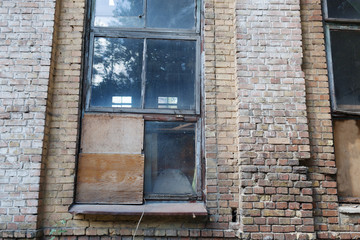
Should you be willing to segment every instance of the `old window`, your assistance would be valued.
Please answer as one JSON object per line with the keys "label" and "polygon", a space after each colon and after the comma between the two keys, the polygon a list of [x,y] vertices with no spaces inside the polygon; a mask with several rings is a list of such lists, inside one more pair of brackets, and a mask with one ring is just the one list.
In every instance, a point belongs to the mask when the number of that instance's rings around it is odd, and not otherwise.
{"label": "old window", "polygon": [[337,177],[339,197],[343,201],[358,201],[360,198],[360,189],[359,187],[360,177],[359,173],[360,167],[360,80],[360,2],[357,0],[328,0],[324,2],[324,8],[327,54],[331,96],[334,137],[336,164],[338,169]]}
{"label": "old window", "polygon": [[200,162],[201,128],[200,101],[200,9],[198,0],[93,0],[89,2],[87,49],[82,118],[77,180],[76,203],[117,204],[142,204],[144,198],[149,201],[169,200],[174,201],[191,201],[201,199],[201,166]]}

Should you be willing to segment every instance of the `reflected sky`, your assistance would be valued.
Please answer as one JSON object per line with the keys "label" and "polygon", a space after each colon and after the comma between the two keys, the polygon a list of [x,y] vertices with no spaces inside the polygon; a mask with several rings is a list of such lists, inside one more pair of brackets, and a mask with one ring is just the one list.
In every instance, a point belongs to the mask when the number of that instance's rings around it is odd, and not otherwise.
{"label": "reflected sky", "polygon": [[155,28],[167,28],[190,29],[195,29],[195,4],[194,0],[181,0],[177,1],[161,0],[147,0],[147,13],[148,17],[147,21],[148,27]]}
{"label": "reflected sky", "polygon": [[95,26],[108,27],[142,27],[144,20],[138,17],[143,14],[143,0],[96,0],[95,17]]}
{"label": "reflected sky", "polygon": [[147,0],[147,13],[144,15],[144,0],[97,0],[95,7],[95,26],[100,27],[118,27],[141,28],[145,27],[145,18],[147,18],[147,28],[160,28],[195,29],[195,0],[178,0],[174,1],[166,0]]}

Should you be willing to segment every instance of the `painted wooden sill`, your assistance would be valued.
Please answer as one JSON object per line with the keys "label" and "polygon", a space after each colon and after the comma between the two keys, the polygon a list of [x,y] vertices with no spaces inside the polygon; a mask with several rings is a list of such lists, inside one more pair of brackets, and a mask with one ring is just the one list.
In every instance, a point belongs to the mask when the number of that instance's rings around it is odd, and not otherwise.
{"label": "painted wooden sill", "polygon": [[141,205],[112,205],[90,204],[72,204],[69,208],[69,212],[73,214],[86,214],[119,215],[141,215],[144,211],[144,215],[187,215],[195,217],[198,216],[205,216],[208,214],[204,203],[200,202],[194,203],[172,203],[148,203]]}

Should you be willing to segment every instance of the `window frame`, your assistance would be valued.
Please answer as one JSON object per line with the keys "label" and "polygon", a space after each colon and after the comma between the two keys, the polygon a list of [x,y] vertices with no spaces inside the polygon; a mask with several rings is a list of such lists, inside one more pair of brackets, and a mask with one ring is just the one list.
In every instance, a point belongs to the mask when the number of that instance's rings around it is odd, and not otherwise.
{"label": "window frame", "polygon": [[360,105],[352,111],[351,110],[347,110],[338,106],[337,101],[335,94],[335,83],[333,65],[332,55],[331,42],[330,31],[333,30],[360,31],[360,19],[330,18],[328,16],[327,0],[323,0],[324,25],[325,35],[325,46],[326,52],[327,66],[329,82],[331,109],[333,116],[338,116],[360,115]]}
{"label": "window frame", "polygon": [[360,23],[360,17],[359,19],[355,19],[339,18],[333,18],[329,17],[328,11],[328,7],[327,2],[329,0],[322,0],[323,6],[322,10],[323,9],[324,18],[325,23],[328,22],[346,23]]}
{"label": "window frame", "polygon": [[[148,194],[147,195],[144,190],[144,197],[147,200],[154,201],[158,200],[163,201],[170,201],[174,200],[178,201],[201,200],[202,198],[203,181],[202,174],[202,160],[201,156],[202,152],[201,153],[202,141],[202,133],[201,128],[202,123],[201,118],[188,118],[190,119],[177,120],[179,121],[189,123],[194,123],[195,125],[195,156],[196,185],[196,194],[184,194],[180,195],[174,194]],[[161,121],[162,122],[176,122],[176,120],[166,121],[162,120],[155,116],[146,116],[145,114],[144,118],[145,122],[153,122],[151,121],[157,122]],[[146,170],[144,167],[144,182],[146,181],[145,174]],[[145,140],[144,142],[144,149],[145,147]],[[145,191],[145,183],[144,185],[144,189]],[[144,134],[145,136],[145,131]]]}
{"label": "window frame", "polygon": [[[113,27],[94,27],[95,13],[95,0],[87,0],[87,10],[85,27],[84,32],[84,50],[83,65],[81,114],[80,121],[86,113],[103,113],[131,115],[137,114],[143,117],[144,121],[162,121],[166,122],[177,121],[195,123],[195,154],[196,188],[196,193],[190,196],[172,196],[169,194],[163,196],[147,199],[144,192],[144,198],[152,202],[163,202],[168,200],[177,202],[200,201],[204,201],[204,162],[203,158],[204,154],[204,120],[202,117],[204,111],[202,105],[203,90],[202,77],[203,73],[201,69],[202,63],[202,45],[201,24],[202,7],[201,0],[195,0],[195,29],[190,30],[186,29],[129,28]],[[145,109],[144,87],[145,83],[144,75],[146,70],[144,64],[141,79],[142,83],[141,92],[142,109],[137,108],[119,107],[92,107],[90,106],[94,49],[94,41],[96,37],[115,38],[132,38],[143,39],[145,44],[147,39],[182,40],[188,40],[195,41],[196,47],[195,57],[194,102],[195,106],[194,110],[163,108]],[[145,62],[146,50],[144,44],[144,48],[142,61]],[[80,154],[80,144],[78,144],[79,152]],[[144,0],[145,7],[147,0]],[[80,133],[82,127],[80,123]]]}
{"label": "window frame", "polygon": [[[322,8],[324,29],[325,41],[325,47],[327,64],[328,78],[330,94],[331,112],[332,122],[339,120],[355,120],[359,119],[360,113],[360,103],[357,109],[352,110],[347,110],[338,106],[337,101],[335,94],[335,84],[332,55],[331,42],[331,38],[330,34],[331,30],[360,31],[360,19],[334,18],[329,17],[327,1],[332,1],[330,0],[322,0]],[[348,196],[344,197],[342,196],[338,196],[339,202],[346,203],[360,203],[360,197],[356,197]],[[335,132],[332,133],[335,134]]]}
{"label": "window frame", "polygon": [[[130,113],[144,113],[170,114],[193,115],[200,115],[201,95],[200,97],[201,85],[201,51],[200,18],[201,0],[195,0],[195,30],[181,29],[138,28],[110,27],[98,27],[94,26],[95,14],[95,0],[89,0],[88,18],[87,25],[86,45],[85,64],[84,98],[83,111],[85,112]],[[112,38],[129,38],[144,39],[144,47],[142,59],[141,90],[141,108],[99,107],[90,106],[92,78],[92,68],[94,52],[94,39],[97,37]],[[146,39],[173,40],[186,40],[195,41],[196,45],[195,59],[194,99],[195,109],[193,110],[182,109],[150,108],[145,108],[146,60]],[[144,6],[146,6],[147,0],[144,0]]]}
{"label": "window frame", "polygon": [[333,113],[335,114],[356,115],[360,115],[360,106],[359,104],[357,108],[356,106],[353,111],[350,110],[346,110],[337,104],[337,100],[335,94],[335,82],[333,68],[332,52],[331,47],[331,42],[330,31],[333,30],[360,31],[360,26],[348,25],[339,25],[332,23],[326,23],[325,28],[326,48],[328,75],[329,80],[329,84],[331,103],[331,108]]}

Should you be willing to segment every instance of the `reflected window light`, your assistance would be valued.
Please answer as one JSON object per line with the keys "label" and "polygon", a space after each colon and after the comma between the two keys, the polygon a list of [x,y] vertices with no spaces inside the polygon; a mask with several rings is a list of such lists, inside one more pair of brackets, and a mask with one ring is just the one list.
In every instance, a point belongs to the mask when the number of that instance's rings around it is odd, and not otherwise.
{"label": "reflected window light", "polygon": [[132,106],[132,97],[130,96],[113,96],[112,99],[112,107],[118,107],[127,108],[131,108]]}
{"label": "reflected window light", "polygon": [[114,0],[109,0],[109,6],[115,6]]}
{"label": "reflected window light", "polygon": [[178,98],[176,97],[158,97],[158,108],[168,108],[177,109]]}

